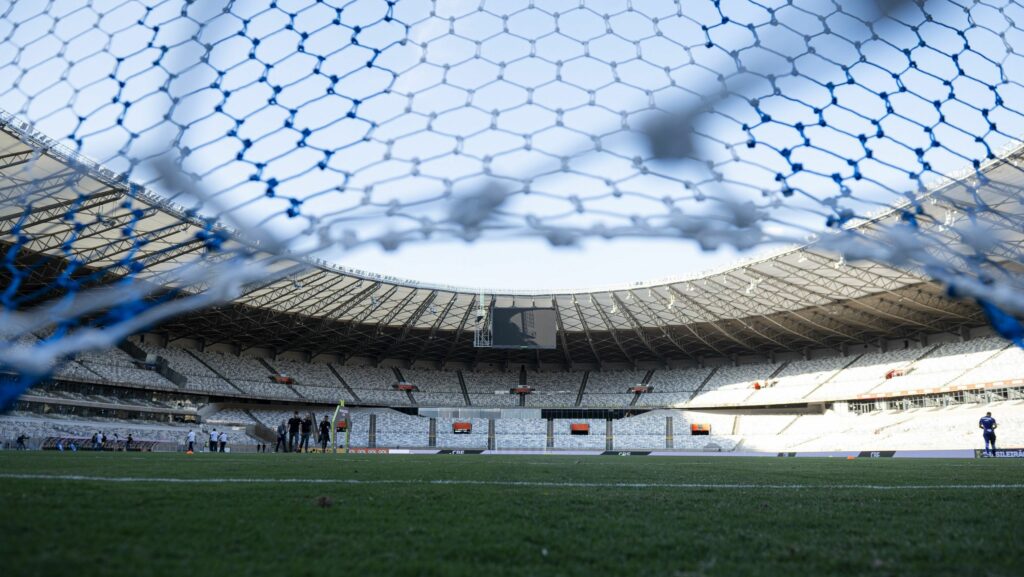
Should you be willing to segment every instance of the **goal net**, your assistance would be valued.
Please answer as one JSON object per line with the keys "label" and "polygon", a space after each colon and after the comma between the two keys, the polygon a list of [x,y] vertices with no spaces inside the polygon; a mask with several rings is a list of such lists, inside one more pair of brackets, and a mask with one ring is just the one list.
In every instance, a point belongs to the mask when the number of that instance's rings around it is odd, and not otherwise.
{"label": "goal net", "polygon": [[332,260],[366,244],[394,249],[408,243],[537,237],[562,247],[592,239],[676,239],[710,251],[814,243],[836,256],[836,268],[861,258],[920,270],[946,286],[951,296],[979,301],[1000,333],[1021,343],[1022,281],[1019,136],[1024,128],[1024,8],[1018,2],[949,0],[835,2],[830,0],[246,0],[126,0],[119,2],[11,2],[0,16],[0,241],[3,245],[0,363],[13,368],[21,384],[3,387],[2,405],[68,355],[111,344],[173,315],[230,301],[250,288]]}

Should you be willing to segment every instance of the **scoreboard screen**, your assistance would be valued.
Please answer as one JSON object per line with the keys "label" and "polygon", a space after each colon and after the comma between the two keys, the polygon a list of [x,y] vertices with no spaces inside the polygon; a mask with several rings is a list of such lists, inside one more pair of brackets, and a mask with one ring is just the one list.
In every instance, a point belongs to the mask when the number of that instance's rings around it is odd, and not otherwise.
{"label": "scoreboard screen", "polygon": [[554,308],[494,307],[492,311],[492,321],[493,348],[545,349],[556,349],[556,314]]}

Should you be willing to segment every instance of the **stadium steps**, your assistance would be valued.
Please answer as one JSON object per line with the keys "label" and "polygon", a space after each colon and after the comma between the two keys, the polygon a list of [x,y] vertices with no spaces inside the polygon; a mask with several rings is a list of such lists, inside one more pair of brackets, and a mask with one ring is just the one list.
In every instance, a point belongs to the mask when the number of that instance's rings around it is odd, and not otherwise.
{"label": "stadium steps", "polygon": [[993,353],[977,363],[973,366],[965,370],[954,379],[949,381],[951,383],[963,376],[994,359],[996,357],[1008,349],[1016,347],[1018,345],[1011,341],[1001,348],[997,349]]}
{"label": "stadium steps", "polygon": [[699,395],[712,378],[718,371],[719,367],[714,367],[712,370],[705,378],[695,391],[694,390],[690,397],[688,401],[692,401],[695,397]]}
{"label": "stadium steps", "polygon": [[188,349],[181,349],[191,356],[198,362],[204,366],[217,376],[227,383],[231,388],[235,389],[238,393],[244,397],[248,396],[231,381],[192,351]]}
{"label": "stadium steps", "polygon": [[257,357],[256,360],[268,370],[273,375],[280,375],[281,373],[274,367],[264,358]]}
{"label": "stadium steps", "polygon": [[69,363],[74,363],[81,367],[86,371],[91,374],[95,376],[95,378],[105,383],[110,381],[92,369],[84,362],[77,361],[72,359]]}
{"label": "stadium steps", "polygon": [[[249,417],[255,423],[262,423],[262,421],[255,416],[251,411],[250,409],[242,409],[243,413]],[[275,436],[276,438],[276,433]]]}
{"label": "stadium steps", "polygon": [[822,387],[829,383],[833,380],[840,374],[859,360],[867,353],[862,353],[857,355],[850,361],[844,365],[802,397],[803,399],[807,399]]}
{"label": "stadium steps", "polygon": [[246,427],[246,433],[250,436],[266,443],[276,443],[277,435],[275,430],[265,425],[248,409],[243,409],[243,413],[247,415],[254,422]]}
{"label": "stadium steps", "polygon": [[776,378],[792,361],[785,361],[778,366],[767,378],[766,380],[770,380]]}
{"label": "stadium steps", "polygon": [[[648,385],[654,373],[654,370],[648,370],[645,375],[641,382],[642,385]],[[631,407],[635,406],[643,394],[644,393],[639,393],[635,393],[629,405]]]}
{"label": "stadium steps", "polygon": [[[772,371],[764,380],[764,385],[766,386],[790,364],[790,361],[785,361]],[[759,390],[752,388],[745,398],[740,401],[740,404],[744,404],[752,398]]]}
{"label": "stadium steps", "polygon": [[116,346],[133,358],[140,361],[146,361],[147,357],[147,353],[140,347],[136,344],[128,340],[124,340]]}
{"label": "stadium steps", "polygon": [[[924,353],[914,359],[914,360],[900,368],[906,369],[908,373],[912,371],[916,363],[928,357],[942,346],[941,344],[930,346]],[[883,380],[867,391],[868,393],[873,392],[887,384],[887,381]]]}
{"label": "stadium steps", "polygon": [[938,386],[945,386],[955,382],[962,377],[982,365],[988,362],[1007,349],[1017,346],[1013,342],[1009,342],[1003,347],[996,350],[990,355],[985,358],[974,365],[963,370],[956,374],[951,378],[938,384]]}
{"label": "stadium steps", "polygon": [[224,403],[210,403],[205,405],[198,408],[196,413],[201,419],[205,419],[210,416],[218,412],[225,407]]}
{"label": "stadium steps", "polygon": [[[173,386],[168,389],[180,389],[186,380],[185,377],[176,372],[168,366],[166,360],[161,361],[163,358],[158,355],[154,355],[156,362],[153,372],[163,377]],[[129,340],[124,340],[116,346],[137,361],[146,362],[149,358],[149,354],[135,343]]]}
{"label": "stadium steps", "polygon": [[911,415],[904,419],[897,420],[897,421],[887,424],[877,428],[872,431],[874,435],[878,435],[885,431],[902,425],[914,420],[921,415],[916,413]]}
{"label": "stadium steps", "polygon": [[472,405],[465,382],[464,377],[461,370],[456,371],[457,378],[464,400],[465,404],[467,407]]}
{"label": "stadium steps", "polygon": [[575,404],[576,408],[577,407],[581,406],[582,399],[585,392],[586,387],[589,377],[590,371],[585,371],[582,377]]}
{"label": "stadium steps", "polygon": [[[282,375],[282,373],[273,366],[265,359],[257,357],[257,360],[274,375]],[[283,386],[289,390],[300,399],[311,400],[314,400],[302,394],[291,385],[287,383],[276,383]]]}
{"label": "stadium steps", "polygon": [[[392,371],[398,383],[408,383],[404,376],[398,367],[392,367]],[[412,406],[418,406],[418,402],[415,398],[413,391],[405,391],[407,397]]]}
{"label": "stadium steps", "polygon": [[331,372],[356,403],[362,403],[361,399],[342,377],[335,368],[332,364],[328,363],[327,366]]}
{"label": "stadium steps", "polygon": [[784,434],[790,427],[800,419],[804,415],[795,415],[793,419],[778,431],[775,435],[780,436]]}
{"label": "stadium steps", "polygon": [[943,345],[938,344],[931,347],[924,353],[920,356],[915,359],[911,365],[911,366],[915,363],[929,357],[935,352]]}

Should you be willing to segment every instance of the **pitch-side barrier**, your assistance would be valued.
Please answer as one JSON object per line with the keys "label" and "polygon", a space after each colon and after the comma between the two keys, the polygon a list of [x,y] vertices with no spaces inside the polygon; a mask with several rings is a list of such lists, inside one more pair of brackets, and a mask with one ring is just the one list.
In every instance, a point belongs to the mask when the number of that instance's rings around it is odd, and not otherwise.
{"label": "pitch-side barrier", "polygon": [[[361,449],[355,448],[349,452],[364,453],[410,455],[536,455],[575,456],[609,456],[700,457],[726,458],[731,457],[797,457],[840,458],[844,459],[857,458],[929,458],[972,459],[979,456],[979,452],[972,449],[944,450],[867,451],[795,452],[755,452],[751,451],[719,452],[648,450],[563,450],[559,451],[529,450],[438,449]],[[1024,456],[1024,450],[999,450],[999,457]]]}

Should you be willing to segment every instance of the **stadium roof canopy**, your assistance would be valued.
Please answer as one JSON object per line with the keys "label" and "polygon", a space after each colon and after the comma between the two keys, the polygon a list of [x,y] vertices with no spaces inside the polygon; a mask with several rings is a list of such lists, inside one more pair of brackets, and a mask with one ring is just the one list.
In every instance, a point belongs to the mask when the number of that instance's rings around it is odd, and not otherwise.
{"label": "stadium roof canopy", "polygon": [[[227,304],[177,317],[155,329],[168,335],[235,344],[377,359],[465,363],[490,362],[584,365],[657,363],[830,347],[970,328],[986,324],[982,311],[972,303],[946,298],[944,288],[920,273],[871,262],[845,262],[812,244],[701,276],[589,290],[504,293],[425,284],[336,267],[323,262],[305,262],[283,278],[247,287],[243,296]],[[20,293],[53,297],[57,278],[73,257],[85,272],[109,279],[125,274],[130,262],[155,279],[197,258],[206,248],[200,234],[204,223],[128,182],[124,177],[83,159],[8,117],[0,125],[0,194],[8,200],[29,193],[31,211],[5,202],[0,213],[0,237],[9,247],[14,230],[23,237],[17,265],[34,268]],[[473,329],[481,304],[554,306],[557,311],[558,349],[523,351],[473,348]],[[988,182],[978,192],[991,209],[977,216],[1003,240],[995,248],[1018,256],[1022,242],[1020,188],[1024,180],[1019,149],[987,165],[983,170]],[[958,180],[945,185],[924,204],[933,223],[950,223],[978,203],[971,188]],[[894,209],[872,221],[856,224],[870,234],[875,224],[899,218]],[[949,252],[955,255],[958,243],[950,236]],[[64,218],[74,208],[75,220]],[[131,222],[132,234],[121,232]]]}

